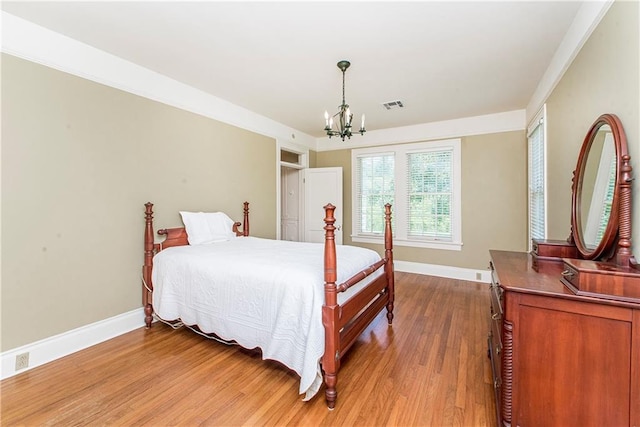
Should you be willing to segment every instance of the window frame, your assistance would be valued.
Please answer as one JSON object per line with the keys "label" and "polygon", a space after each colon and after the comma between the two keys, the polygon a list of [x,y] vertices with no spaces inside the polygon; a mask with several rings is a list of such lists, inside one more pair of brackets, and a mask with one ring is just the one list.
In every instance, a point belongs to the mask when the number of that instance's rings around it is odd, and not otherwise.
{"label": "window frame", "polygon": [[[358,227],[358,219],[357,215],[359,203],[357,167],[357,159],[362,156],[394,154],[394,203],[392,210],[394,245],[425,248],[460,251],[463,245],[462,240],[461,161],[461,138],[453,139],[379,146],[355,149],[351,150],[352,164],[352,229],[351,238],[353,242],[364,243],[383,244],[384,234],[376,235],[357,233]],[[451,240],[445,240],[436,238],[408,237],[408,173],[407,154],[430,151],[452,151],[452,162],[451,187],[452,191],[451,212]]]}

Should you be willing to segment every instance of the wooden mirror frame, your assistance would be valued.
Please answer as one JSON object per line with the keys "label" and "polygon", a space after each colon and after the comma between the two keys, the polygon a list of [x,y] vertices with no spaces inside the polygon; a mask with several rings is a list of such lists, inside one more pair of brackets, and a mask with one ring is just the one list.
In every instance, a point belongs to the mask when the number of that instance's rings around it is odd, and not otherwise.
{"label": "wooden mirror frame", "polygon": [[[613,114],[604,114],[596,119],[584,139],[573,176],[572,191],[571,233],[569,239],[570,243],[574,244],[582,259],[610,261],[619,266],[626,267],[636,264],[630,249],[631,243],[631,184],[632,180],[626,136],[619,118]],[[588,249],[583,240],[581,223],[582,219],[581,203],[583,179],[588,156],[595,137],[599,129],[606,124],[611,128],[615,145],[616,167],[616,179],[610,215],[603,237],[595,249]]]}

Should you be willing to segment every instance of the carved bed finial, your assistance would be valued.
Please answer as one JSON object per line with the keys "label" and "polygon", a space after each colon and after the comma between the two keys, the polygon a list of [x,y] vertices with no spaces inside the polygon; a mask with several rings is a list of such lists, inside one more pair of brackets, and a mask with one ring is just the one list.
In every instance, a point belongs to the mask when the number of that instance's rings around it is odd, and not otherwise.
{"label": "carved bed finial", "polygon": [[249,202],[245,201],[243,205],[244,205],[243,210],[243,220],[244,224],[243,229],[243,236],[246,236],[245,237],[249,235]]}

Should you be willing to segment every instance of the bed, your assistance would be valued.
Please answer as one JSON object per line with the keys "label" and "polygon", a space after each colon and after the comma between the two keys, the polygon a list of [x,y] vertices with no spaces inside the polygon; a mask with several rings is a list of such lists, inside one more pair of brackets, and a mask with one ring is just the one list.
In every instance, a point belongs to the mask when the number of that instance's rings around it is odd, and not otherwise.
{"label": "bed", "polygon": [[220,238],[208,236],[209,240],[196,241],[196,230],[191,219],[196,213],[181,213],[185,227],[160,229],[156,232],[165,239],[156,243],[153,221],[153,203],[145,203],[144,261],[143,270],[143,301],[146,327],[151,327],[154,316],[168,322],[180,322],[201,332],[251,349],[260,348],[263,359],[276,360],[296,372],[301,377],[300,392],[309,401],[324,385],[327,407],[334,409],[337,397],[337,377],[342,357],[371,322],[385,307],[388,324],[393,322],[394,296],[394,272],[390,204],[385,206],[385,245],[384,257],[369,249],[335,244],[334,205],[325,206],[325,243],[294,242],[257,238],[249,235],[249,204],[245,201],[243,223],[231,221],[225,214],[215,218],[231,230]]}

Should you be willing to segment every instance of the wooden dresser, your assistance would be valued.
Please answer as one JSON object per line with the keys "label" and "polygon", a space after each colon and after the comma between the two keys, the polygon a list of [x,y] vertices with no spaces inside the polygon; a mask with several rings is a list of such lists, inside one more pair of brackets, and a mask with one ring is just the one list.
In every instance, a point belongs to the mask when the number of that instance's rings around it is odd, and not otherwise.
{"label": "wooden dresser", "polygon": [[492,284],[491,289],[491,324],[488,342],[493,371],[499,426],[599,426],[640,426],[640,304],[576,295],[560,281],[563,265],[559,263],[546,263],[533,270],[531,254],[517,252],[491,251]]}

